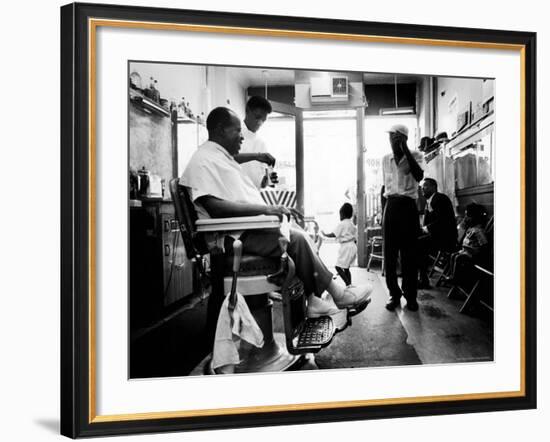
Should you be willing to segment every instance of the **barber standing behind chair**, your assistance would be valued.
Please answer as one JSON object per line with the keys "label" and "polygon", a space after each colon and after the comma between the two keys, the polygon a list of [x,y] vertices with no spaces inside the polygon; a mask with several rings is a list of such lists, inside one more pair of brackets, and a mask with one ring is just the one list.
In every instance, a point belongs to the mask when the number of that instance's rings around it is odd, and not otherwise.
{"label": "barber standing behind chair", "polygon": [[419,239],[419,248],[423,255],[419,262],[420,266],[419,270],[419,288],[429,288],[430,284],[427,272],[429,253],[437,253],[438,251],[449,252],[454,252],[457,248],[457,231],[455,215],[451,201],[445,194],[438,192],[438,188],[437,181],[431,178],[426,178],[423,183],[422,188],[423,194],[426,199],[426,204],[423,228],[423,234]]}
{"label": "barber standing behind chair", "polygon": [[[275,158],[268,153],[265,141],[258,135],[258,131],[266,121],[268,116],[272,111],[272,107],[268,100],[259,96],[252,96],[247,102],[245,112],[245,118],[242,125],[242,134],[243,140],[240,153],[234,156],[235,160],[240,163],[244,172],[258,189],[264,188],[268,184],[268,177],[266,173],[266,166],[274,166],[275,162]],[[276,184],[277,176],[275,172],[271,172],[269,179]]]}
{"label": "barber standing behind chair", "polygon": [[[218,107],[210,112],[206,121],[209,139],[198,148],[191,158],[179,182],[188,188],[199,219],[264,215],[276,215],[281,219],[296,214],[295,210],[280,206],[272,206],[266,205],[257,189],[235,158],[239,153],[242,141],[240,120],[234,112],[224,107]],[[307,304],[307,316],[312,318],[339,313],[338,309],[350,308],[357,309],[367,305],[370,301],[371,286],[344,287],[333,280],[332,275],[316,253],[311,238],[300,228],[291,227],[288,254],[294,260],[297,277],[303,282],[305,292],[309,296]],[[240,236],[244,254],[275,258],[281,258],[280,240],[283,234],[278,229],[262,230],[247,230]],[[224,300],[209,298],[209,313],[216,317]],[[333,303],[321,298],[325,290],[332,296]]]}
{"label": "barber standing behind chair", "polygon": [[[392,153],[384,156],[382,162],[383,178],[385,189],[383,197],[387,198],[384,212],[383,223],[384,251],[386,282],[390,296],[385,308],[392,311],[400,305],[400,299],[403,294],[407,301],[407,308],[412,311],[418,310],[417,296],[418,254],[417,246],[420,231],[419,218],[416,202],[418,195],[418,184],[423,178],[423,158],[421,153],[416,151],[411,153],[407,145],[408,131],[406,126],[398,124],[391,127],[389,131],[389,137]],[[402,288],[398,285],[396,269],[399,254],[401,256],[402,278]]]}

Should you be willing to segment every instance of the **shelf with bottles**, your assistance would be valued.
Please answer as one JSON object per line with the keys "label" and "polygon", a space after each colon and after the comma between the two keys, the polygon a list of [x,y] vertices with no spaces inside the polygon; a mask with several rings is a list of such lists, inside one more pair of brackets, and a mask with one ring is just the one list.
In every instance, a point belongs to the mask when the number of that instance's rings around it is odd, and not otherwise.
{"label": "shelf with bottles", "polygon": [[[493,131],[494,125],[494,110],[484,105],[484,113],[472,114],[472,121],[462,127],[459,132],[455,133],[451,138],[442,143],[436,148],[426,153],[424,158],[427,163],[436,158],[440,153],[445,152],[452,157],[457,155],[458,153],[467,148],[472,144],[472,138],[477,136],[481,133]],[[494,99],[490,98],[487,102],[488,104]]]}
{"label": "shelf with bottles", "polygon": [[199,124],[204,126],[206,123],[206,119],[203,112],[199,115],[195,115],[191,109],[189,103],[185,101],[185,97],[184,96],[178,105],[177,103],[177,122],[185,124],[186,123],[194,123]]}
{"label": "shelf with bottles", "polygon": [[133,88],[129,88],[129,95],[130,101],[143,109],[148,113],[152,113],[166,117],[170,117],[170,112],[169,108],[163,107],[168,105],[167,100],[160,99],[159,103],[156,102],[144,95],[143,91]]}
{"label": "shelf with bottles", "polygon": [[140,76],[138,72],[134,71],[130,75],[129,97],[132,102],[142,108],[145,112],[157,114],[165,117],[169,117],[172,104],[168,102],[169,101],[161,97],[158,88],[158,82],[152,77],[150,77],[150,83],[148,87],[144,86]]}

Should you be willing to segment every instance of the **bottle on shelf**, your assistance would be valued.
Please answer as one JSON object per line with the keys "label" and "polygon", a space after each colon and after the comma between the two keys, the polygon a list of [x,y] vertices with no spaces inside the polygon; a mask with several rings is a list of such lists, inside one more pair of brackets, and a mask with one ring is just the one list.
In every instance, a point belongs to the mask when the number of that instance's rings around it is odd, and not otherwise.
{"label": "bottle on shelf", "polygon": [[182,101],[179,103],[178,108],[178,115],[185,116],[187,115],[187,108],[185,102],[185,97],[182,97]]}
{"label": "bottle on shelf", "polygon": [[160,104],[160,93],[158,90],[158,84],[157,80],[154,80],[152,87],[152,100],[158,104]]}
{"label": "bottle on shelf", "polygon": [[148,195],[149,191],[150,179],[151,173],[144,166],[138,171],[139,181],[139,194],[141,197],[145,197]]}
{"label": "bottle on shelf", "polygon": [[154,81],[153,77],[150,77],[150,82],[149,87],[143,89],[144,96],[152,100],[153,98],[154,85]]}

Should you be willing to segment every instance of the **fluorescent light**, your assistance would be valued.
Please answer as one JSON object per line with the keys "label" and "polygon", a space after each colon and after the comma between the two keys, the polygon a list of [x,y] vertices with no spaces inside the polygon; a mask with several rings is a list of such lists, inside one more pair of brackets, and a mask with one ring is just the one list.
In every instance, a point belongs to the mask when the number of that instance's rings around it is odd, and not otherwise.
{"label": "fluorescent light", "polygon": [[303,114],[304,119],[316,119],[329,118],[327,119],[334,118],[355,118],[356,114],[356,109],[337,109],[335,110],[313,111],[304,111]]}
{"label": "fluorescent light", "polygon": [[379,112],[380,115],[399,115],[410,114],[414,114],[414,108],[412,107],[401,107],[399,108],[381,108]]}

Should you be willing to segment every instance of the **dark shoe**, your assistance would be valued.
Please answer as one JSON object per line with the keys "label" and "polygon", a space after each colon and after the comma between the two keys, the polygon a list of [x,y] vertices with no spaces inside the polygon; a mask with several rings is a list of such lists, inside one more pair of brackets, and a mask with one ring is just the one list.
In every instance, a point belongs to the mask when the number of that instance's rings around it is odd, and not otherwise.
{"label": "dark shoe", "polygon": [[370,296],[369,298],[368,298],[361,304],[355,307],[347,309],[348,314],[350,318],[362,312],[370,304],[371,300]]}
{"label": "dark shoe", "polygon": [[419,307],[417,300],[412,298],[407,300],[407,304],[406,305],[407,309],[414,312],[414,311],[418,311]]}
{"label": "dark shoe", "polygon": [[385,306],[386,309],[390,311],[394,311],[396,308],[400,306],[400,298],[396,297],[391,297],[391,295],[388,301]]}

